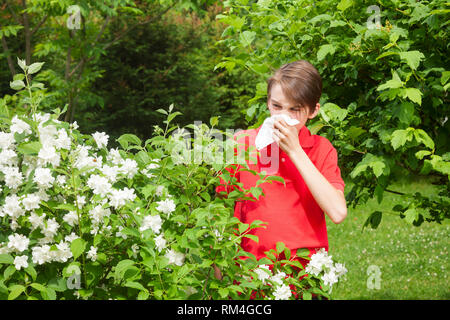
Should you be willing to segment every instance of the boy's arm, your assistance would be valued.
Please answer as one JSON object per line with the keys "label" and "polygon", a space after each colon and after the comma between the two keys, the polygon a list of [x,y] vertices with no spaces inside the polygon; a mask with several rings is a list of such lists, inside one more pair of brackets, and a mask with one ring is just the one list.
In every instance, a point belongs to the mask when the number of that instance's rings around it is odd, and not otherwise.
{"label": "boy's arm", "polygon": [[345,196],[343,191],[334,187],[322,174],[311,161],[303,149],[301,148],[293,152],[290,156],[291,159],[303,178],[311,193],[317,203],[333,222],[337,224],[342,222],[347,215],[347,208]]}

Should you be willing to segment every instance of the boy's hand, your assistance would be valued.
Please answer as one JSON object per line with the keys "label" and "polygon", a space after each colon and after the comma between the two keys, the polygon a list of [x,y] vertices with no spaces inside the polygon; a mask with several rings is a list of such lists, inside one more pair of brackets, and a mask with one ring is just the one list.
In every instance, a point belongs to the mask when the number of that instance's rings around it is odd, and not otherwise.
{"label": "boy's hand", "polygon": [[299,129],[295,126],[291,126],[286,123],[283,119],[277,119],[274,123],[274,128],[273,139],[277,142],[279,146],[289,157],[296,152],[301,148],[299,141]]}

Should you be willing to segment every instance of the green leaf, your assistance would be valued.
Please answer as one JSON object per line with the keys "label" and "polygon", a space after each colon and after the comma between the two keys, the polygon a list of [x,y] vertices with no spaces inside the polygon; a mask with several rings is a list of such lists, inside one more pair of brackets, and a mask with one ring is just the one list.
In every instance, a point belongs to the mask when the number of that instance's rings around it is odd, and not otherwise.
{"label": "green leaf", "polygon": [[408,139],[409,133],[407,130],[396,130],[392,133],[391,138],[391,144],[394,149],[395,150],[402,146],[406,144],[407,140],[411,141],[411,138]]}
{"label": "green leaf", "polygon": [[74,240],[73,240],[70,247],[73,255],[74,260],[75,260],[84,252],[86,247],[86,243],[83,239],[79,238],[78,238]]}
{"label": "green leaf", "polygon": [[17,58],[19,67],[24,71],[26,71],[28,67],[26,65],[26,61],[24,60],[20,60],[22,59]]}
{"label": "green leaf", "polygon": [[17,148],[18,151],[23,154],[28,155],[37,155],[42,147],[42,144],[38,141],[35,141],[27,143],[23,144],[20,144]]}
{"label": "green leaf", "polygon": [[326,121],[332,120],[337,121],[343,121],[346,117],[348,113],[348,110],[340,108],[340,107],[333,103],[325,103],[319,110],[321,111],[321,115],[323,116]]}
{"label": "green leaf", "polygon": [[116,140],[119,142],[123,149],[127,149],[130,143],[134,145],[140,146],[142,142],[136,135],[130,134],[123,134]]}
{"label": "green leaf", "polygon": [[41,295],[44,300],[56,300],[56,293],[54,289],[46,287],[45,290],[46,291],[41,291]]}
{"label": "green leaf", "polygon": [[408,223],[412,224],[418,219],[419,215],[418,211],[414,208],[411,208],[404,212],[405,218],[404,218]]}
{"label": "green leaf", "polygon": [[407,98],[416,103],[420,105],[421,105],[422,99],[421,100],[422,93],[419,89],[413,88],[405,88],[403,92],[403,98]]}
{"label": "green leaf", "polygon": [[257,244],[259,241],[259,240],[258,236],[250,234],[247,234],[243,236],[247,238],[248,238],[256,242]]}
{"label": "green leaf", "polygon": [[344,11],[353,5],[353,0],[341,0],[337,7],[338,10],[343,11]]}
{"label": "green leaf", "polygon": [[387,89],[394,89],[403,87],[404,84],[403,83],[400,78],[396,72],[393,72],[393,78],[385,83],[380,85],[377,87],[377,91],[379,91]]}
{"label": "green leaf", "polygon": [[370,225],[372,229],[376,229],[379,225],[381,221],[382,217],[382,212],[380,211],[376,211],[372,212],[366,221],[363,226],[363,230],[366,226]]}
{"label": "green leaf", "polygon": [[329,54],[333,55],[335,52],[335,47],[331,44],[325,44],[320,47],[317,53],[317,57],[318,61],[320,61],[322,60]]}
{"label": "green leaf", "polygon": [[127,287],[136,289],[144,292],[148,292],[148,290],[141,284],[137,282],[131,281],[129,281],[125,283],[126,288]]}
{"label": "green leaf", "polygon": [[31,283],[30,286],[37,290],[41,292],[46,290],[46,287],[41,284],[37,283]]}
{"label": "green leaf", "polygon": [[415,155],[418,160],[421,160],[426,156],[431,154],[431,152],[427,150],[422,150],[417,152],[416,151]]}
{"label": "green leaf", "polygon": [[424,130],[420,129],[416,129],[414,132],[414,136],[417,142],[422,143],[427,147],[433,150],[434,150],[435,145],[433,140],[431,138]]}
{"label": "green leaf", "polygon": [[277,242],[276,245],[276,250],[278,254],[279,252],[279,254],[283,252],[286,247],[284,243],[282,242]]}
{"label": "green leaf", "polygon": [[28,74],[32,74],[36,73],[41,69],[44,64],[44,62],[39,62],[31,64],[28,68]]}
{"label": "green leaf", "polygon": [[245,47],[250,46],[251,44],[254,40],[256,36],[256,32],[250,31],[243,31],[239,36],[240,43]]}
{"label": "green leaf", "polygon": [[420,51],[414,50],[416,51],[400,52],[399,53],[400,59],[406,61],[408,65],[411,69],[415,70],[417,69],[419,65],[421,60],[425,58],[425,57]]}
{"label": "green leaf", "polygon": [[14,258],[9,254],[0,254],[0,264],[13,264],[14,262]]}
{"label": "green leaf", "polygon": [[25,291],[25,287],[22,285],[13,285],[9,288],[10,292],[8,296],[8,300],[13,300],[17,298],[19,296]]}
{"label": "green leaf", "polygon": [[10,87],[14,90],[18,90],[16,91],[23,89],[25,87],[25,83],[21,80],[15,80],[11,82],[10,83]]}

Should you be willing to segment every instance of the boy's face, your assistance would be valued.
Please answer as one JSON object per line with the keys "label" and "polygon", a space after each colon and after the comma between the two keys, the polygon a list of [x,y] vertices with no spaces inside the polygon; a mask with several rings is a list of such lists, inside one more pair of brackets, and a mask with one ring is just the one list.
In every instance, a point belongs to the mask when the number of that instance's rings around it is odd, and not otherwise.
{"label": "boy's face", "polygon": [[307,120],[315,117],[319,111],[320,105],[318,102],[316,105],[313,113],[309,113],[309,108],[305,108],[295,107],[286,97],[283,92],[280,84],[275,84],[271,89],[271,96],[268,102],[268,108],[270,112],[271,116],[278,114],[287,114],[290,118],[297,119],[300,123],[294,126],[299,130],[306,124]]}

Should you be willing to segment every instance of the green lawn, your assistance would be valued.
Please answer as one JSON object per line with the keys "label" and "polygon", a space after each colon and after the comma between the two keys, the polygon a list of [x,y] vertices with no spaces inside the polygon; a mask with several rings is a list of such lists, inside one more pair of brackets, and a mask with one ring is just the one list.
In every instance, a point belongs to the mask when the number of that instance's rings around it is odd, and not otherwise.
{"label": "green lawn", "polygon": [[[370,213],[376,210],[391,210],[397,195],[385,192],[382,204],[378,204],[377,199],[372,199],[364,205],[356,208],[349,208],[346,220],[337,226],[327,218],[329,241],[329,252],[337,261],[345,263],[348,272],[345,279],[333,289],[333,299],[450,299],[449,280],[448,276],[449,266],[448,248],[449,248],[450,223],[440,224],[424,222],[420,227],[415,227],[396,216],[384,213],[381,223],[377,229],[366,228],[362,232],[362,227]],[[399,183],[391,188],[398,191],[409,192],[420,191],[426,193],[432,193],[435,187],[427,181],[423,180],[407,183]],[[371,265],[377,265],[381,271],[380,284],[380,290],[368,289],[367,284],[367,268]],[[351,189],[346,187],[346,192]]]}

